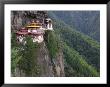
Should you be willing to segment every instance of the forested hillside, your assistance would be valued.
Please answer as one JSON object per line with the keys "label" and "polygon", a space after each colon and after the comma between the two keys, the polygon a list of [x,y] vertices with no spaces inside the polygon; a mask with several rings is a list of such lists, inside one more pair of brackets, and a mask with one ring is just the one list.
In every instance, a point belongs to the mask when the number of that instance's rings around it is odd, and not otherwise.
{"label": "forested hillside", "polygon": [[[54,26],[56,33],[57,34],[59,35],[64,43],[64,45],[63,49],[64,47],[65,65],[66,63],[65,68],[65,72],[67,75],[67,76],[71,75],[70,76],[99,76],[100,68],[100,46],[99,42],[96,41],[90,37],[86,34],[81,33],[71,26],[70,26],[66,23],[64,22],[66,21],[61,20],[57,19],[54,13],[53,12],[49,12],[50,16],[53,18],[54,22]],[[67,17],[65,17],[64,20],[66,20]],[[61,15],[59,10],[58,14],[59,13]],[[100,22],[96,23],[97,24],[100,24],[98,23]],[[98,18],[94,19],[97,20],[97,19]],[[91,26],[91,25],[92,24],[88,25]],[[100,27],[98,25],[96,26]],[[82,65],[85,64],[85,66]],[[68,12],[63,12],[66,13]],[[81,71],[83,70],[84,72]],[[91,70],[90,72],[88,71]],[[69,20],[71,20],[70,18]],[[76,65],[76,69],[75,67]],[[80,13],[79,14],[80,16]],[[88,28],[89,30],[89,27]],[[82,62],[84,63],[81,63]],[[84,69],[85,68],[87,69]],[[75,75],[74,74],[75,72]]]}
{"label": "forested hillside", "polygon": [[[47,14],[52,19],[53,27],[54,31],[46,31],[44,35],[44,40],[42,43],[38,44],[33,44],[29,37],[27,37],[28,44],[24,46],[22,45],[17,45],[15,38],[16,38],[16,36],[12,31],[12,39],[11,37],[12,43],[12,61],[12,75],[15,76],[42,76],[40,77],[49,76],[53,77],[57,76],[62,77],[62,76],[69,77],[96,77],[100,76],[100,45],[99,41],[100,37],[100,32],[99,25],[100,23],[99,18],[99,14],[97,11],[96,13],[91,11],[89,12],[85,12],[63,11],[48,11]],[[25,21],[29,19],[27,18],[29,17],[23,19],[24,20],[25,19]],[[93,20],[91,20],[91,15],[92,17]],[[82,19],[86,19],[85,20],[84,22]],[[84,17],[84,13],[85,15],[86,13],[85,18]],[[19,73],[16,73],[17,71],[18,70]],[[87,20],[89,21],[85,22]],[[15,75],[18,74],[20,75]]]}
{"label": "forested hillside", "polygon": [[53,11],[48,13],[50,14],[50,15],[54,17],[54,18],[59,20],[59,18],[62,22],[63,21],[74,29],[75,29],[89,36],[98,41],[100,41],[100,12],[98,11]]}

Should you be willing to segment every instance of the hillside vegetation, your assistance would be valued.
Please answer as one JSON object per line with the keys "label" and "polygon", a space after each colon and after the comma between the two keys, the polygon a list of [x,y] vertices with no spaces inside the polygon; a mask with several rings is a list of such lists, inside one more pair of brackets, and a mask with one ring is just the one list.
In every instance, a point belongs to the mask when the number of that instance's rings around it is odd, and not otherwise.
{"label": "hillside vegetation", "polygon": [[[96,25],[95,30],[96,31],[92,31],[91,34],[86,33],[83,33],[88,29],[93,29],[91,28],[86,26],[86,30],[85,31],[81,30],[81,32],[78,27],[74,26],[75,25],[73,21],[74,20],[75,21],[74,17],[73,16],[69,17],[70,14],[67,12],[69,14],[65,14],[66,11],[62,12],[63,11],[57,13],[57,12],[50,11],[48,12],[49,18],[50,16],[53,21],[53,27],[54,31],[45,31],[44,37],[44,41],[43,42],[39,44],[37,43],[33,43],[31,38],[30,37],[26,37],[27,44],[26,45],[20,44],[18,44],[16,40],[16,36],[14,32],[12,30],[11,45],[11,68],[12,76],[16,76],[39,77],[37,76],[46,77],[57,77],[55,76],[63,77],[61,76],[70,77],[99,77],[100,75],[100,47],[99,38],[95,38],[97,35],[95,37],[90,36],[94,33],[94,35],[93,36],[96,34],[95,32],[98,31],[97,33],[99,34],[98,37],[100,34],[98,29],[99,24],[97,16],[93,17],[93,20],[95,20],[98,22],[91,21],[91,23],[88,23],[88,26]],[[80,15],[81,15],[79,11],[74,14],[74,12],[69,12],[76,17],[76,15],[76,13]],[[86,11],[86,17],[89,17]],[[22,20],[26,19],[25,20],[25,21],[29,18],[27,17]],[[92,13],[91,11],[89,14],[90,16]],[[71,20],[73,22],[69,23],[71,22],[67,22]],[[78,20],[83,16],[80,16],[80,18],[79,19],[77,16]],[[63,16],[60,18],[61,14]],[[80,23],[80,20],[79,22],[76,23]],[[87,19],[90,20],[90,19],[91,18]],[[85,23],[84,21],[83,25]],[[95,14],[93,13],[95,15],[97,14]]]}
{"label": "hillside vegetation", "polygon": [[56,34],[58,34],[63,42],[63,48],[65,63],[65,70],[66,76],[100,76],[100,46],[99,42],[96,41],[90,37],[81,33],[75,29],[66,24],[65,23],[64,21],[56,19],[55,17],[52,17],[54,21],[54,26]]}
{"label": "hillside vegetation", "polygon": [[78,31],[80,31],[80,32],[85,34],[86,35],[87,35],[96,40],[99,42],[100,42],[100,12],[98,11],[50,11],[48,12],[51,17],[52,15],[52,19],[53,18],[60,20],[64,22],[72,28]]}

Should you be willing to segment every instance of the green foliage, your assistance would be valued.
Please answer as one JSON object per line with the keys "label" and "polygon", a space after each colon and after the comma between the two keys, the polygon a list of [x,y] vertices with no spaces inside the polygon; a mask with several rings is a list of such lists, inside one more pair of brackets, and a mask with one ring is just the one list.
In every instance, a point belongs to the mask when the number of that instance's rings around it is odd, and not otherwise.
{"label": "green foliage", "polygon": [[[37,70],[37,68],[38,68],[36,63],[35,60],[36,55],[35,54],[37,46],[36,42],[35,45],[32,41],[31,37],[26,37],[26,40],[27,42],[25,46],[23,46],[24,51],[23,49],[21,52],[20,52],[22,56],[22,59],[19,63],[19,65],[20,69],[21,69],[25,72],[27,76],[32,76],[33,74],[34,73],[34,75]],[[34,72],[33,73],[33,69],[36,71]],[[36,72],[36,74],[37,74],[37,73]]]}
{"label": "green foliage", "polygon": [[63,22],[63,21],[54,19],[54,29],[56,33],[56,34],[60,35],[61,39],[64,43],[63,44],[64,53],[65,65],[66,63],[65,68],[65,73],[66,75],[64,76],[75,76],[73,77],[78,76],[78,77],[83,76],[100,76],[100,49],[100,45],[99,43],[88,36],[81,33],[72,28]]}
{"label": "green foliage", "polygon": [[45,33],[45,37],[44,37],[46,42],[47,48],[48,46],[49,53],[52,58],[55,58],[57,53],[58,53],[58,52],[60,48],[60,43],[58,37],[55,33],[54,31],[46,31]]}
{"label": "green foliage", "polygon": [[59,34],[63,42],[66,42],[68,46],[71,46],[69,47],[74,48],[78,53],[79,51],[79,54],[83,56],[83,57],[89,64],[93,66],[99,71],[100,71],[100,46],[98,42],[92,39],[88,36],[81,33],[73,29],[67,25],[63,22],[61,21],[55,20],[54,24],[55,28],[55,30],[57,33],[58,34]]}
{"label": "green foliage", "polygon": [[13,75],[16,68],[17,67],[20,60],[21,60],[22,56],[19,55],[19,52],[18,47],[13,47],[11,51],[11,73],[12,71]]}
{"label": "green foliage", "polygon": [[18,45],[16,41],[16,35],[13,31],[11,34],[11,47],[14,48],[12,47],[17,47]]}
{"label": "green foliage", "polygon": [[[88,36],[81,33],[72,28],[67,24],[66,25],[64,21],[58,20],[56,17],[54,20],[53,18],[53,23],[54,31],[46,31],[44,36],[44,40],[46,43],[47,49],[48,47],[49,53],[51,58],[56,58],[56,56],[59,51],[59,50],[63,49],[64,58],[65,62],[63,63],[65,63],[64,68],[65,66],[65,76],[70,77],[81,77],[85,76],[90,77],[95,77],[100,76],[100,45],[99,43]],[[41,71],[40,72],[40,67],[37,63],[36,59],[36,51],[39,45],[35,43],[33,43],[31,38],[30,37],[26,37],[26,41],[27,41],[26,45],[19,44],[19,46],[16,42],[16,36],[12,31],[11,44],[12,42],[11,46],[12,50],[11,51],[11,69],[13,74],[16,67],[19,67],[19,69],[24,71],[26,74],[26,76],[36,76],[40,75]],[[70,18],[69,20],[71,20]],[[63,43],[63,47],[62,45]]]}
{"label": "green foliage", "polygon": [[16,43],[16,36],[13,32],[12,35],[11,42],[12,40],[11,44],[12,42],[11,49],[12,47],[11,54],[11,67],[12,75],[17,67],[19,68],[19,69],[24,71],[27,77],[28,76],[37,76],[38,75],[40,71],[40,67],[36,64],[35,59],[37,55],[36,56],[36,52],[38,45],[37,43],[33,43],[31,37],[26,37],[26,39],[27,43],[25,45]]}
{"label": "green foliage", "polygon": [[79,55],[79,53],[65,44],[64,45],[64,53],[65,55],[64,56],[66,60],[66,62],[73,68],[68,67],[71,69],[66,68],[69,69],[65,72],[71,72],[68,74],[71,74],[71,76],[90,76],[88,77],[92,76],[90,77],[99,76],[99,74],[94,67],[93,67],[87,63],[81,55]]}
{"label": "green foliage", "polygon": [[74,29],[75,27],[75,30],[79,31],[89,36],[98,41],[100,41],[100,12],[98,11],[49,11],[48,14],[49,12],[49,17],[50,15],[53,19],[58,20],[59,23],[59,20],[64,22],[64,23],[68,25],[66,26],[69,26]]}

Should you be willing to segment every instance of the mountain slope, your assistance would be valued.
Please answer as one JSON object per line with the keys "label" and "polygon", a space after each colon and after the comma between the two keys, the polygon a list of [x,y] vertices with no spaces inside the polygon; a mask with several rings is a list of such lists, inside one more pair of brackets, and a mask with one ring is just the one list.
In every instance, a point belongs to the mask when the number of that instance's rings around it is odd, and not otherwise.
{"label": "mountain slope", "polygon": [[[95,76],[99,76],[99,74],[95,68],[89,64],[88,65],[87,60],[86,62],[83,56],[79,54],[80,53],[75,50],[71,48],[65,44],[64,45],[64,50],[65,58],[67,65],[65,67],[66,76],[70,76],[68,77],[72,76],[76,76],[74,77],[78,76],[82,77],[80,76],[89,76],[90,77]],[[70,71],[70,73],[67,72]],[[70,70],[71,68],[71,72]]]}
{"label": "mountain slope", "polygon": [[63,21],[68,25],[77,30],[89,36],[98,41],[100,41],[100,12],[98,11],[54,11],[50,12],[47,12],[54,17],[56,19]]}
{"label": "mountain slope", "polygon": [[[72,28],[63,22],[63,21],[53,18],[54,22],[54,27],[56,34],[58,34],[62,40],[63,42],[61,43],[66,43],[66,48],[64,44],[64,50],[67,50],[65,51],[64,52],[65,60],[65,64],[70,67],[67,68],[65,65],[65,70],[69,70],[73,69],[72,70],[70,73],[70,76],[95,76],[99,76],[100,66],[100,47],[99,43],[88,36],[81,33]],[[80,70],[78,71],[75,69],[73,65],[75,64],[77,68],[80,68],[80,66],[83,66],[82,63],[77,64],[75,60],[74,62],[74,58],[76,55],[76,58],[80,59],[81,58],[84,63],[85,60],[85,62],[89,68],[92,67],[90,72],[85,70],[84,69],[85,73],[89,73],[87,74],[85,74],[81,71]],[[70,57],[72,59],[72,56],[71,54],[73,50],[73,52],[74,56],[73,55],[73,61],[71,60],[72,61],[69,60]],[[74,74],[71,75],[71,73],[72,71],[76,72],[77,71],[77,74],[74,75]],[[78,54],[74,53],[74,52],[75,50],[77,53]],[[65,73],[69,72],[69,71],[65,71]],[[85,66],[84,66],[83,69],[87,67]],[[68,50],[65,49],[68,48]],[[69,53],[70,51],[71,53]],[[66,61],[70,61],[68,62]],[[70,63],[71,62],[72,62],[73,63]],[[94,71],[94,75],[93,73]],[[68,58],[67,56],[68,55]]]}
{"label": "mountain slope", "polygon": [[[86,34],[79,32],[79,30],[73,26],[69,26],[71,25],[65,22],[68,21],[73,21],[74,19],[69,18],[68,15],[64,18],[66,19],[68,16],[68,20],[62,20],[56,16],[56,14],[52,11],[51,13],[49,10],[48,15],[52,18],[53,21],[53,25],[54,31],[46,31],[44,35],[44,42],[40,44],[33,44],[30,38],[27,37],[27,43],[25,46],[21,44],[22,45],[18,45],[16,42],[16,35],[13,34],[13,31],[12,32],[12,39],[11,37],[12,45],[12,59],[11,57],[12,65],[12,76],[33,76],[35,77],[40,76],[44,77],[45,76],[51,76],[57,77],[55,76],[63,77],[61,76],[72,77],[96,77],[100,76],[100,43],[90,37]],[[33,17],[36,17],[35,14],[32,17],[28,18],[28,16],[27,16],[23,18],[21,17],[22,21],[21,24],[23,25],[29,20],[33,19]],[[20,26],[18,26],[12,27],[12,31],[13,30],[19,27]],[[17,16],[15,15],[16,20],[17,20]],[[22,13],[18,12],[21,15],[22,15]],[[15,25],[17,25],[15,21]],[[31,12],[28,13],[31,14]],[[81,22],[76,22],[79,23]]]}

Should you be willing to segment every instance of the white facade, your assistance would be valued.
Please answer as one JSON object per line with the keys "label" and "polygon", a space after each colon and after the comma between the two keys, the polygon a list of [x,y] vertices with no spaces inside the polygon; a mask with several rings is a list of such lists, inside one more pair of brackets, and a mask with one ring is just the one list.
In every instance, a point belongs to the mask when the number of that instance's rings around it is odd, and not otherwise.
{"label": "white facade", "polygon": [[38,30],[34,29],[33,28],[32,33],[36,33],[37,31]]}
{"label": "white facade", "polygon": [[29,34],[31,31],[29,28],[28,30]]}
{"label": "white facade", "polygon": [[[40,36],[35,36],[32,38],[33,42],[38,42],[39,43],[43,42],[44,38],[43,39],[43,35],[38,35]],[[21,36],[17,36],[17,40],[21,43],[25,45],[26,44],[25,37]]]}
{"label": "white facade", "polygon": [[[51,22],[51,19],[49,18],[48,17],[46,26],[42,27],[44,26],[42,26],[38,28],[30,29],[29,28],[27,32],[35,35],[36,36],[32,37],[33,42],[38,42],[39,43],[43,42],[44,38],[43,37],[45,30],[53,30],[53,26]],[[21,36],[18,36],[17,38],[20,43],[26,44],[25,37]],[[39,35],[39,36],[38,37],[38,35]]]}
{"label": "white facade", "polygon": [[17,36],[17,40],[24,45],[26,44],[25,37],[21,36]]}
{"label": "white facade", "polygon": [[41,36],[36,36],[33,38],[33,42],[37,42],[40,43],[44,40],[43,35],[39,35]]}
{"label": "white facade", "polygon": [[53,30],[53,28],[52,24],[48,24],[47,26],[47,30]]}
{"label": "white facade", "polygon": [[24,42],[23,41],[23,37],[22,36],[18,36],[17,38],[20,43]]}

